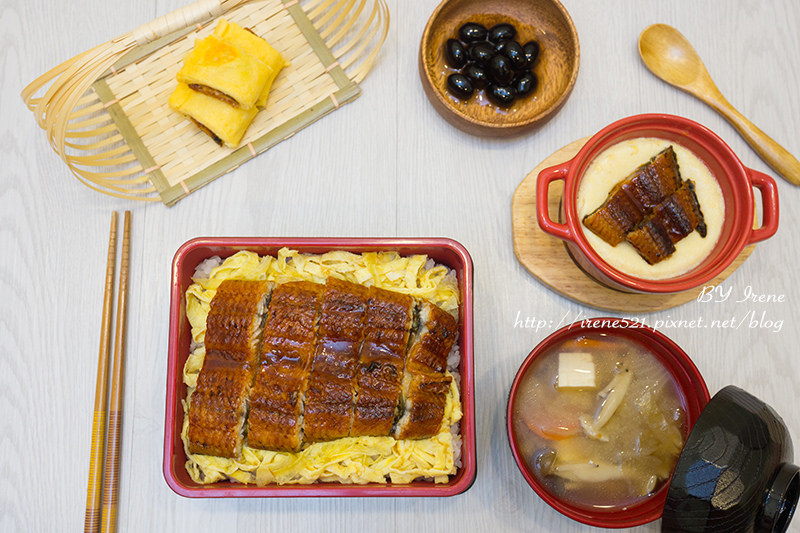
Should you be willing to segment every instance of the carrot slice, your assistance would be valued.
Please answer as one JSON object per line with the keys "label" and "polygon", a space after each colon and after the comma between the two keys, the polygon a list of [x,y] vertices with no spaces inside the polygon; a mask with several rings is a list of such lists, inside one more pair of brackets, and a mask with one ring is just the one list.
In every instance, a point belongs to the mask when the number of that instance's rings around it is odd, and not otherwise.
{"label": "carrot slice", "polygon": [[539,436],[548,440],[563,440],[578,434],[579,427],[550,426],[534,425],[528,425],[529,429]]}
{"label": "carrot slice", "polygon": [[577,419],[573,421],[565,421],[567,420],[557,421],[552,419],[548,420],[533,420],[528,416],[524,417],[525,425],[535,434],[547,440],[562,440],[574,436],[581,431],[580,423]]}

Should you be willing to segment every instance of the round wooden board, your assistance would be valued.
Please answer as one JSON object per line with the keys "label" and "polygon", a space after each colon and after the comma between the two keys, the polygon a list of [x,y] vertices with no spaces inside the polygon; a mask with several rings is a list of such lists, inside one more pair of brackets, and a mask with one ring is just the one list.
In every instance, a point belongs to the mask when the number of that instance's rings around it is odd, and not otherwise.
{"label": "round wooden board", "polygon": [[[514,249],[518,260],[539,280],[554,291],[577,302],[602,310],[621,312],[651,312],[673,308],[693,300],[701,293],[702,287],[678,293],[664,294],[638,294],[622,292],[602,285],[586,274],[573,260],[564,242],[542,231],[538,224],[536,214],[536,180],[540,171],[550,166],[566,161],[575,156],[588,139],[587,137],[569,144],[549,156],[528,174],[515,191],[512,201],[512,222]],[[551,185],[548,196],[548,203],[551,218],[558,221],[564,182],[558,181]],[[746,248],[723,273],[705,285],[718,285],[749,257],[755,246],[751,245]]]}

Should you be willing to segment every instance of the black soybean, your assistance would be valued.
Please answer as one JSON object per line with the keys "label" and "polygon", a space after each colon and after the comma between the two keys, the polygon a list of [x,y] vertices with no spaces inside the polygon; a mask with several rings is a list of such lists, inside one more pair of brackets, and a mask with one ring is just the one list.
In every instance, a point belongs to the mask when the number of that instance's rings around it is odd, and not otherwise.
{"label": "black soybean", "polygon": [[514,76],[514,71],[510,60],[505,56],[501,54],[493,56],[489,63],[489,72],[493,81],[497,84],[502,85],[506,85],[510,83]]}
{"label": "black soybean", "polygon": [[460,69],[467,64],[468,56],[467,58],[467,53],[460,41],[451,38],[446,41],[445,48],[445,54],[448,65],[455,69]]}
{"label": "black soybean", "polygon": [[488,89],[488,97],[491,102],[501,107],[508,107],[514,102],[515,98],[514,88],[504,85],[490,85]]}
{"label": "black soybean", "polygon": [[522,97],[526,96],[536,90],[538,83],[538,78],[534,72],[527,72],[518,77],[514,82],[514,88],[517,96]]}
{"label": "black soybean", "polygon": [[482,41],[486,39],[488,31],[485,26],[478,23],[468,22],[461,26],[458,31],[458,35],[461,40],[466,43],[470,43]]}
{"label": "black soybean", "polygon": [[532,70],[539,58],[541,51],[539,43],[534,40],[528,41],[523,47],[517,39],[517,31],[513,24],[505,23],[496,24],[487,30],[486,26],[475,22],[465,22],[458,30],[457,38],[448,39],[445,44],[444,54],[449,68],[459,71],[449,75],[446,82],[447,91],[457,98],[466,101],[470,99],[476,90],[484,90],[485,95],[491,103],[499,107],[507,108],[513,104],[516,98],[528,96],[538,88],[539,79]]}
{"label": "black soybean", "polygon": [[513,41],[509,40],[503,40],[494,44],[494,48],[497,53],[504,53],[506,47]]}
{"label": "black soybean", "polygon": [[447,77],[447,87],[449,92],[458,98],[466,100],[470,98],[474,91],[474,87],[468,77],[459,73],[454,73]]}
{"label": "black soybean", "polygon": [[534,40],[528,42],[522,47],[525,55],[527,67],[525,68],[533,68],[535,65],[539,56],[540,50],[540,46],[538,42]]}
{"label": "black soybean", "polygon": [[481,66],[486,66],[495,54],[494,49],[489,45],[485,43],[474,43],[469,48],[469,56],[472,61]]}
{"label": "black soybean", "polygon": [[523,48],[517,41],[510,41],[504,49],[503,53],[509,60],[512,67],[516,70],[522,70],[527,68],[527,59]]}
{"label": "black soybean", "polygon": [[494,43],[497,43],[504,40],[513,40],[517,33],[516,29],[513,25],[506,23],[501,23],[493,26],[488,32],[488,40]]}
{"label": "black soybean", "polygon": [[469,78],[475,88],[480,89],[486,87],[489,81],[489,75],[485,67],[474,64],[468,64],[461,72]]}

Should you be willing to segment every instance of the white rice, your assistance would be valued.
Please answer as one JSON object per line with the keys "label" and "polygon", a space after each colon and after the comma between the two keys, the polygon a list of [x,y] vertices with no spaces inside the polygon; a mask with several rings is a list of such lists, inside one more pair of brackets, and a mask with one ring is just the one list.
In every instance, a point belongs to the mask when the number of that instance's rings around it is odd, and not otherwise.
{"label": "white rice", "polygon": [[196,268],[192,279],[208,279],[210,276],[213,269],[221,265],[224,261],[218,256],[213,256],[206,259],[199,263]]}

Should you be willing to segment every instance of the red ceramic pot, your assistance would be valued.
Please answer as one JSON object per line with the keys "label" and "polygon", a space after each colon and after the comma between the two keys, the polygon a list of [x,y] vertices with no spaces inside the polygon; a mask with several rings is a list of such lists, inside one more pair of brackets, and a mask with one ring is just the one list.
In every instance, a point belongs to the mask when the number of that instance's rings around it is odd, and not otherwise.
{"label": "red ceramic pot", "polygon": [[551,491],[534,475],[522,453],[514,422],[519,413],[516,402],[522,391],[520,384],[528,371],[539,358],[567,339],[576,338],[588,333],[608,335],[613,338],[624,338],[645,347],[663,366],[670,374],[680,394],[685,415],[684,439],[688,435],[710,398],[709,392],[701,374],[689,357],[677,344],[664,335],[639,323],[617,318],[593,318],[564,327],[552,334],[535,347],[521,365],[511,386],[507,407],[506,424],[510,447],[518,468],[527,482],[541,498],[557,511],[572,519],[595,527],[616,528],[634,527],[659,519],[662,515],[669,487],[669,479],[652,495],[634,504],[616,507],[599,507],[581,506],[563,499]]}
{"label": "red ceramic pot", "polygon": [[[538,174],[536,208],[539,225],[546,233],[565,240],[574,259],[591,276],[607,286],[628,292],[645,293],[671,293],[684,291],[703,285],[723,272],[741,252],[745,246],[767,239],[777,231],[779,215],[777,185],[772,178],[758,171],[745,167],[728,145],[709,129],[689,119],[668,114],[644,114],[625,118],[609,125],[594,135],[571,160],[543,170]],[[585,238],[576,209],[576,199],[581,180],[590,164],[602,151],[617,143],[637,137],[653,137],[675,142],[690,150],[708,167],[720,186],[725,204],[725,216],[721,235],[714,249],[698,266],[679,276],[660,280],[648,280],[629,275],[611,266],[601,258]],[[554,221],[549,217],[547,195],[549,186],[556,180],[563,180],[562,222]],[[760,192],[762,203],[761,227],[753,228],[755,212],[753,186]]]}

